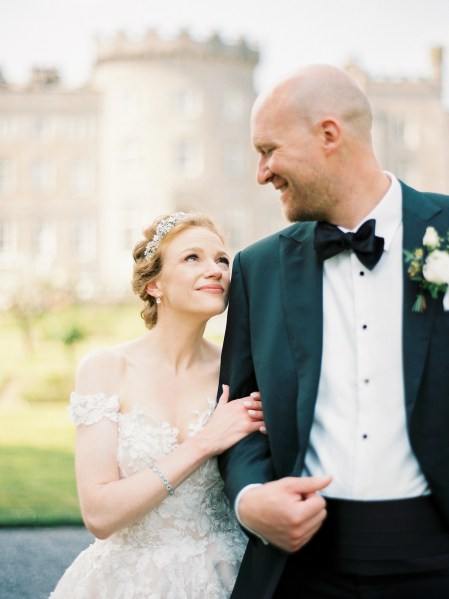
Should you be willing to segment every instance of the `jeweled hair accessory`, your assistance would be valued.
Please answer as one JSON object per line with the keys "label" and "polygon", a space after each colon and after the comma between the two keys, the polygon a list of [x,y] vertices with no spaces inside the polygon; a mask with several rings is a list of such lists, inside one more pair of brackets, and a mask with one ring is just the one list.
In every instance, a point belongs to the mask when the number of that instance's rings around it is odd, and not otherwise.
{"label": "jeweled hair accessory", "polygon": [[153,237],[147,244],[144,253],[145,260],[149,260],[155,252],[159,246],[162,239],[166,236],[168,232],[187,216],[187,213],[183,212],[177,212],[170,216],[166,218],[159,222],[156,228],[156,231]]}

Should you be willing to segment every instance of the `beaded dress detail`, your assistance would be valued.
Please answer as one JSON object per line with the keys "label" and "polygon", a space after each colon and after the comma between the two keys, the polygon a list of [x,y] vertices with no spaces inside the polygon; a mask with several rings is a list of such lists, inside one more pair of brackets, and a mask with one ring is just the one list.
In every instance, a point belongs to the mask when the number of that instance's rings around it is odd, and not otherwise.
{"label": "beaded dress detail", "polygon": [[[246,545],[246,538],[240,529],[223,490],[223,484],[215,459],[209,459],[177,488],[173,496],[169,496],[142,519],[118,531],[105,540],[97,540],[79,555],[60,580],[54,592],[49,596],[53,599],[228,599],[231,593]],[[107,397],[103,394],[84,396],[72,393],[70,415],[75,424],[94,424],[105,417],[117,423],[118,437],[117,457],[122,479],[148,467],[149,463],[160,460],[177,446],[179,431],[167,422],[157,423],[137,405],[128,413],[120,413],[118,396]],[[203,413],[195,413],[189,428],[189,437],[194,435],[208,422],[215,404],[211,401]]]}

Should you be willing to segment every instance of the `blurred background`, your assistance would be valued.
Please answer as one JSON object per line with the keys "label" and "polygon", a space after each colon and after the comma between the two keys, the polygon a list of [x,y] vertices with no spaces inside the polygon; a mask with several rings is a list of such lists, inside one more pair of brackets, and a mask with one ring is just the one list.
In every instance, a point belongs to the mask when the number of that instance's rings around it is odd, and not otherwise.
{"label": "blurred background", "polygon": [[[0,525],[76,523],[80,521],[73,472],[73,429],[65,413],[77,360],[90,349],[123,341],[144,332],[139,303],[130,295],[131,249],[155,216],[177,210],[201,210],[214,216],[225,234],[231,253],[284,226],[276,194],[272,189],[258,188],[255,179],[256,156],[249,143],[249,112],[257,93],[293,68],[312,62],[327,62],[349,70],[366,92],[374,109],[373,141],[381,165],[420,190],[449,193],[449,64],[447,59],[449,6],[447,0],[278,0],[181,1],[118,0],[0,0]],[[219,343],[223,332],[224,318],[212,320],[207,334]]]}

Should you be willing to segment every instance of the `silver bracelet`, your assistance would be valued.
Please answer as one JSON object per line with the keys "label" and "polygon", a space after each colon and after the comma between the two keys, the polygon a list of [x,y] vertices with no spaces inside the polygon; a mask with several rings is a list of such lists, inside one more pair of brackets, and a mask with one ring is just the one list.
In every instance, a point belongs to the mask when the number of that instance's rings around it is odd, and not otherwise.
{"label": "silver bracelet", "polygon": [[173,496],[174,494],[174,489],[162,473],[154,464],[150,464],[148,467],[161,479],[166,488],[169,495]]}

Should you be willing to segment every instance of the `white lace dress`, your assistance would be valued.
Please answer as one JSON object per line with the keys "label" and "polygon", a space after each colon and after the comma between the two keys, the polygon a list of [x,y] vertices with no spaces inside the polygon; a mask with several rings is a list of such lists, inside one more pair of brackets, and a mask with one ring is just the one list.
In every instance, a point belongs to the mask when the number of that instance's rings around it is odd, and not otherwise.
{"label": "white lace dress", "polygon": [[[239,527],[223,491],[223,485],[215,459],[209,459],[176,489],[174,496],[169,496],[156,508],[139,521],[120,530],[105,540],[97,540],[79,555],[60,580],[54,592],[49,596],[53,599],[224,599],[230,596],[246,544],[246,539]],[[129,413],[119,413],[119,396],[106,397],[102,394],[87,396],[72,394],[70,413],[75,424],[93,424],[106,417],[118,424],[118,462],[122,479],[147,467],[149,462],[160,460],[177,446],[178,430],[166,422],[160,424],[155,422],[137,406]],[[193,435],[205,425],[213,410],[213,402],[209,402],[209,409],[202,414],[196,413],[188,434]]]}

